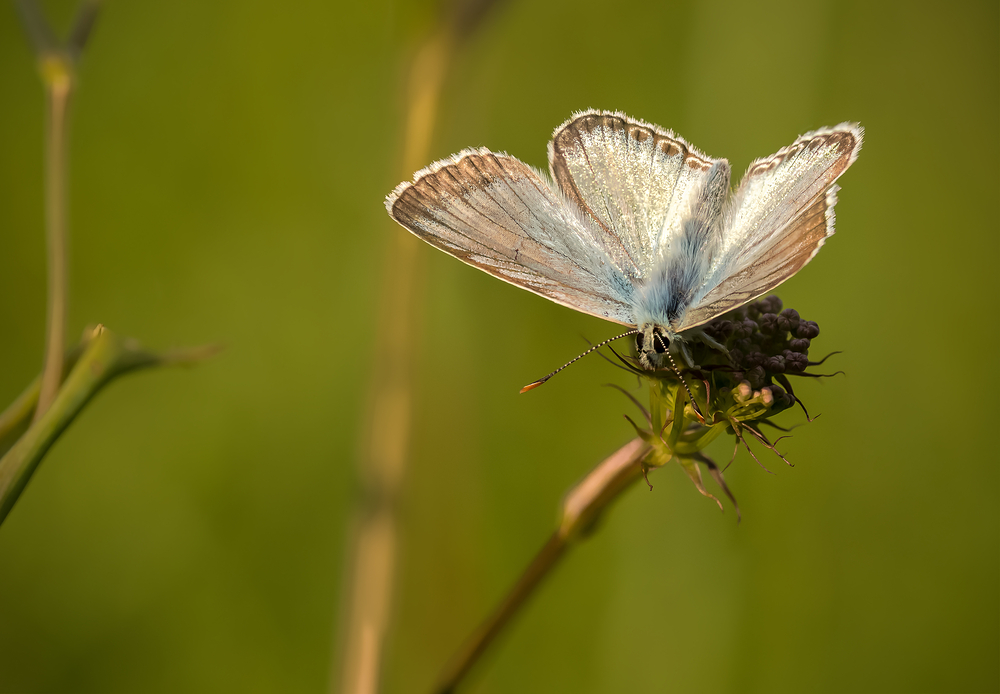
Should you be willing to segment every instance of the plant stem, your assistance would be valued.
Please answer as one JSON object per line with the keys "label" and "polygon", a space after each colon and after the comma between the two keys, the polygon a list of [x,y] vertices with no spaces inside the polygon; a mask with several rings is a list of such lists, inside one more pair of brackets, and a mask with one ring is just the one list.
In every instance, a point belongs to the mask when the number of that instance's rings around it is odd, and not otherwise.
{"label": "plant stem", "polygon": [[[42,459],[58,437],[93,396],[113,378],[136,369],[160,365],[194,363],[214,353],[215,348],[199,348],[156,354],[142,350],[135,341],[120,337],[98,325],[93,331],[83,350],[48,410],[31,424],[25,432],[0,460],[0,524],[2,524]],[[31,387],[18,401],[31,399]],[[14,412],[23,411],[23,405]]]}
{"label": "plant stem", "polygon": [[[383,644],[390,622],[398,528],[398,499],[408,464],[413,392],[412,349],[400,351],[397,345],[415,345],[417,338],[419,296],[422,292],[420,242],[412,235],[396,228],[387,248],[382,295],[378,313],[373,375],[360,470],[365,495],[354,512],[345,585],[341,607],[344,620],[340,628],[339,680],[331,676],[330,689],[348,694],[373,694],[378,690],[383,658]],[[498,0],[457,0],[448,4],[432,34],[425,40],[413,58],[406,81],[406,104],[401,165],[404,178],[427,164],[443,85],[456,51],[472,35]]]}
{"label": "plant stem", "polygon": [[65,339],[67,304],[67,251],[66,247],[67,227],[67,120],[70,97],[73,89],[72,67],[60,56],[54,55],[45,59],[42,70],[47,92],[48,115],[46,134],[46,231],[48,262],[48,289],[45,357],[35,421],[42,417],[55,398],[61,382]]}
{"label": "plant stem", "polygon": [[439,694],[452,694],[466,675],[517,613],[545,577],[550,574],[570,546],[590,531],[603,512],[627,489],[642,476],[641,460],[649,449],[644,442],[637,438],[625,445],[601,463],[568,493],[563,503],[559,526],[531,562],[511,589],[492,613],[471,635],[446,667],[435,690]]}
{"label": "plant stem", "polygon": [[[5,454],[28,428],[36,411],[40,388],[41,377],[39,374],[22,392],[0,415],[0,458]],[[90,337],[85,337],[83,341],[65,354],[62,370],[64,373],[73,368],[83,350],[89,342]]]}
{"label": "plant stem", "polygon": [[16,0],[23,26],[37,58],[46,97],[47,109],[45,171],[45,211],[48,285],[47,294],[45,356],[34,420],[41,418],[55,398],[62,379],[66,329],[68,286],[67,245],[68,195],[68,114],[75,81],[75,67],[95,23],[100,4],[99,0],[84,0],[81,4],[67,40],[63,45],[56,39],[36,0]]}
{"label": "plant stem", "polygon": [[[391,238],[386,261],[374,359],[377,367],[370,389],[371,401],[360,471],[365,496],[355,512],[345,595],[339,691],[349,694],[373,694],[378,691],[384,638],[388,628],[392,597],[398,529],[396,502],[408,462],[412,392],[412,349],[399,353],[394,346],[415,344],[417,298],[420,294],[418,241],[408,233],[397,233]],[[407,113],[402,164],[407,173],[422,166],[427,157],[434,126],[439,95],[453,45],[446,31],[440,31],[424,43],[417,55],[409,75]]]}

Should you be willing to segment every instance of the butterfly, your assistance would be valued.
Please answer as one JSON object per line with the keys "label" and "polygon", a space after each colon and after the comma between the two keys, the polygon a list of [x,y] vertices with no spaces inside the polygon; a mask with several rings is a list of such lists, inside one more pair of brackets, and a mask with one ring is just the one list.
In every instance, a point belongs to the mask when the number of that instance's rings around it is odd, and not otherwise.
{"label": "butterfly", "polygon": [[[547,149],[551,177],[509,155],[482,148],[466,149],[414,173],[413,182],[402,182],[384,200],[390,217],[421,239],[476,268],[570,308],[633,328],[625,335],[635,335],[639,363],[647,371],[666,367],[672,348],[690,358],[686,343],[697,338],[725,351],[699,327],[771,291],[805,266],[834,231],[837,180],[857,158],[864,130],[854,122],[808,132],[774,154],[752,162],[736,190],[730,190],[730,164],[724,159],[712,159],[670,131],[615,112],[591,110],[577,113],[555,130]],[[540,385],[556,372],[524,388]]]}

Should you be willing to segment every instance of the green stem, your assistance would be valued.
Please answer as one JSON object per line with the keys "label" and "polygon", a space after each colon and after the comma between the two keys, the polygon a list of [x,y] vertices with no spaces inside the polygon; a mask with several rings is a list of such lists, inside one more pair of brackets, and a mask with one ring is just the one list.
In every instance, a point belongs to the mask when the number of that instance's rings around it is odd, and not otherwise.
{"label": "green stem", "polygon": [[85,0],[81,4],[67,40],[63,43],[57,40],[38,3],[34,0],[16,0],[24,28],[38,59],[42,81],[46,91],[47,113],[45,171],[45,209],[48,277],[45,352],[43,369],[34,417],[36,422],[52,404],[62,380],[67,317],[68,275],[67,265],[68,173],[68,114],[75,81],[75,67],[94,25],[100,6],[99,0]]}
{"label": "green stem", "polygon": [[536,555],[515,584],[492,613],[472,634],[446,667],[435,690],[440,694],[451,694],[521,608],[546,576],[550,574],[570,546],[588,532],[611,503],[642,476],[641,460],[648,450],[648,446],[640,439],[634,439],[597,466],[590,474],[567,494],[562,506],[562,516],[559,526]]}
{"label": "green stem", "polygon": [[[31,422],[36,409],[40,390],[41,376],[37,376],[21,393],[0,415],[0,458],[4,455],[21,435],[26,431]],[[62,370],[63,374],[72,369],[89,340],[88,336],[84,341],[79,344],[65,354]]]}
{"label": "green stem", "polygon": [[69,102],[72,91],[72,66],[60,56],[51,56],[43,60],[42,71],[47,90],[48,116],[46,136],[46,229],[48,264],[48,285],[46,339],[46,349],[35,420],[39,419],[52,404],[61,383],[67,312],[67,260],[66,256],[67,218],[67,121]]}
{"label": "green stem", "polygon": [[[0,460],[0,525],[4,521],[48,450],[86,404],[104,385],[117,376],[136,369],[157,365],[194,363],[211,354],[215,350],[203,348],[180,351],[159,355],[143,351],[135,341],[122,338],[99,326],[59,390],[49,409],[32,423],[24,433]],[[17,400],[22,403],[14,410],[13,419],[18,411],[23,412],[31,398],[31,387]]]}
{"label": "green stem", "polygon": [[667,446],[671,451],[675,451],[679,440],[687,425],[687,421],[684,415],[684,408],[686,396],[684,389],[677,386],[674,390],[674,397],[673,410],[674,416],[667,442]]}

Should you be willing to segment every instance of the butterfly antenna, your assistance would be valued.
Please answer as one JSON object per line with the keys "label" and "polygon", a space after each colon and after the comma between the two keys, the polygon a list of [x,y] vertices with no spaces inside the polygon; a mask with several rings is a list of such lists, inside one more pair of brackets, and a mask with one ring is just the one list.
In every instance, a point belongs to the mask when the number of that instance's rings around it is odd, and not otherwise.
{"label": "butterfly antenna", "polygon": [[543,384],[553,376],[585,356],[610,343],[621,338],[636,334],[640,331],[637,328],[611,338],[593,346],[584,352],[557,369],[544,377],[525,386],[520,391],[522,394],[535,388]]}
{"label": "butterfly antenna", "polygon": [[[704,416],[696,402],[692,392],[683,376],[677,366],[669,350],[668,346],[664,345],[665,352],[672,366],[673,370],[683,385],[688,395],[695,412],[700,416],[703,422],[705,421]],[[659,335],[654,333],[654,339],[661,339]]]}

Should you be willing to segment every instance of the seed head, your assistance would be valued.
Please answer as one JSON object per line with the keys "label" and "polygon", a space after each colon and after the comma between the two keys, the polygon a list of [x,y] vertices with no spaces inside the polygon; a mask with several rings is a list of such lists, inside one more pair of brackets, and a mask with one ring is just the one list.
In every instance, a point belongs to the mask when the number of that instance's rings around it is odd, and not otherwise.
{"label": "seed head", "polygon": [[822,376],[807,371],[810,365],[809,351],[819,334],[817,322],[803,320],[796,310],[784,307],[778,296],[769,296],[730,312],[701,327],[702,339],[697,335],[685,342],[693,366],[679,363],[680,373],[669,368],[652,371],[642,370],[635,358],[623,357],[627,364],[650,380],[651,408],[645,414],[649,430],[632,424],[651,449],[644,462],[645,468],[656,467],[676,458],[702,494],[712,497],[702,484],[698,463],[705,465],[735,505],[735,501],[725,484],[721,470],[701,450],[721,433],[735,434],[737,449],[741,444],[756,458],[746,441],[753,438],[787,462],[760,429],[761,424],[773,424],[771,418],[801,402],[794,395],[789,376]]}

